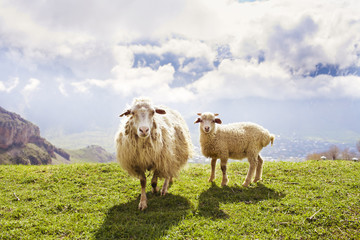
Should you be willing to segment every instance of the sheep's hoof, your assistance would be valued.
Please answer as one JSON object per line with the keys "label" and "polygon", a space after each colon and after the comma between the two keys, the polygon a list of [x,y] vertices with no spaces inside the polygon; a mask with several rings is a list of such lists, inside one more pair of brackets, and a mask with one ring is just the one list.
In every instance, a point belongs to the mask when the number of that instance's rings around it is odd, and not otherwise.
{"label": "sheep's hoof", "polygon": [[247,187],[249,186],[249,183],[245,182],[242,184],[242,186]]}
{"label": "sheep's hoof", "polygon": [[152,193],[154,193],[154,194],[158,192],[159,191],[159,187],[154,187],[156,188],[152,188]]}
{"label": "sheep's hoof", "polygon": [[254,179],[253,183],[254,182],[255,183],[263,180],[262,179],[262,178],[258,179]]}
{"label": "sheep's hoof", "polygon": [[161,196],[165,196],[167,193],[167,191],[166,190],[162,190],[161,192]]}
{"label": "sheep's hoof", "polygon": [[225,179],[223,179],[221,185],[223,186],[227,186],[227,185],[229,181],[227,178]]}
{"label": "sheep's hoof", "polygon": [[139,206],[138,205],[139,210],[143,210],[142,211],[146,209],[147,207],[147,202],[145,201],[140,201]]}
{"label": "sheep's hoof", "polygon": [[216,177],[211,176],[208,180],[208,182],[213,182],[215,178]]}

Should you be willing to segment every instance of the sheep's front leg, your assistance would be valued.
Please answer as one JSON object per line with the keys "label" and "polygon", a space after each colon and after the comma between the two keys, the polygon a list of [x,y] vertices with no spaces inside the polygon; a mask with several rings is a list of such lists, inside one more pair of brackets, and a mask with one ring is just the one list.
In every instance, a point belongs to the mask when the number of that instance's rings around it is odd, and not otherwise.
{"label": "sheep's front leg", "polygon": [[227,185],[229,180],[228,181],[227,170],[227,163],[228,159],[221,159],[221,168],[223,175],[222,181],[221,185],[224,186],[226,186]]}
{"label": "sheep's front leg", "polygon": [[257,167],[257,156],[255,157],[249,157],[251,156],[248,157],[249,165],[250,165],[249,168],[246,178],[243,184],[241,184],[245,187],[248,187],[251,182],[251,180]]}
{"label": "sheep's front leg", "polygon": [[141,178],[140,176],[141,191],[141,195],[140,202],[138,208],[141,210],[143,210],[147,208],[147,204],[146,189],[146,178],[145,173],[142,173]]}
{"label": "sheep's front leg", "polygon": [[215,171],[216,163],[217,159],[216,158],[212,158],[211,165],[211,175],[209,179],[207,180],[210,182],[212,182],[215,178]]}
{"label": "sheep's front leg", "polygon": [[263,163],[263,160],[259,154],[258,156],[258,160],[255,176],[255,178],[253,182],[257,182],[262,180]]}
{"label": "sheep's front leg", "polygon": [[157,187],[158,177],[158,173],[159,172],[155,171],[153,177],[151,181],[152,188],[152,192],[155,193],[159,191],[159,188]]}
{"label": "sheep's front leg", "polygon": [[170,178],[171,180],[173,179],[168,177],[166,178],[165,178],[163,186],[161,191],[161,195],[164,196],[166,195],[168,189]]}

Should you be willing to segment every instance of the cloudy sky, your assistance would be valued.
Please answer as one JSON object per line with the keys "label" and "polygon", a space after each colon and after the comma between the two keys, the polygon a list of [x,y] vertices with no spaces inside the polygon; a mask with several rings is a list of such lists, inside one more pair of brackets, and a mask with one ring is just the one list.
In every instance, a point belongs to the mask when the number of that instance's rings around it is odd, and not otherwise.
{"label": "cloudy sky", "polygon": [[57,131],[67,134],[114,128],[119,122],[118,115],[134,97],[142,95],[151,97],[155,103],[168,105],[179,110],[191,126],[197,112],[209,111],[218,112],[225,123],[235,121],[252,121],[260,123],[276,134],[324,138],[341,141],[349,139],[354,141],[360,137],[360,0],[270,0],[266,1],[222,0],[136,0],[132,1],[106,0],[65,0],[57,1],[31,0],[0,0],[0,106],[19,113],[39,126],[44,134]]}

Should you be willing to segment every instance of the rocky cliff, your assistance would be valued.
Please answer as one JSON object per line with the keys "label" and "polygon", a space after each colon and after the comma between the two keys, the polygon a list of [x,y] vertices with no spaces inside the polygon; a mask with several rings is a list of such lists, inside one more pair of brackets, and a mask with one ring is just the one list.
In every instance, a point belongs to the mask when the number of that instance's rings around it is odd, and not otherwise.
{"label": "rocky cliff", "polygon": [[51,164],[52,158],[56,158],[56,153],[69,161],[70,155],[63,150],[56,147],[40,136],[40,132],[39,127],[24,119],[20,115],[8,111],[0,107],[0,164],[30,164],[34,165],[45,164]]}

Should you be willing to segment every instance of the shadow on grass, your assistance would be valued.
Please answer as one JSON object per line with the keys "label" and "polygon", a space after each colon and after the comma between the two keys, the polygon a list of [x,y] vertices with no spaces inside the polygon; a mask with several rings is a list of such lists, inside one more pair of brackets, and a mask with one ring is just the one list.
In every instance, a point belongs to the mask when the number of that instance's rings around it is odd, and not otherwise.
{"label": "shadow on grass", "polygon": [[202,193],[199,198],[199,203],[198,210],[200,215],[211,218],[221,218],[225,219],[230,217],[224,211],[220,209],[220,203],[238,203],[242,202],[248,204],[253,204],[263,200],[272,199],[279,199],[283,198],[286,194],[271,189],[260,183],[257,183],[255,187],[246,188],[237,186],[229,187],[228,186],[222,187],[217,186],[214,182],[212,186],[207,190]]}
{"label": "shadow on grass", "polygon": [[178,224],[187,215],[190,210],[190,203],[186,198],[176,195],[168,194],[165,196],[160,196],[149,193],[147,194],[148,200],[148,208],[144,211],[137,210],[140,198],[135,199],[129,202],[111,207],[108,212],[104,222],[95,235],[95,239],[155,239],[162,236],[173,226]]}

